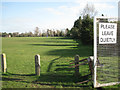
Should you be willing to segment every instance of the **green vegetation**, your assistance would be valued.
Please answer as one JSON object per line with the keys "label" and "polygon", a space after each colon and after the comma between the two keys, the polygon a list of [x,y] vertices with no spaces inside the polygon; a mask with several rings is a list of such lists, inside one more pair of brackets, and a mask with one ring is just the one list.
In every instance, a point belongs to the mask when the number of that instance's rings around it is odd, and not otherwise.
{"label": "green vegetation", "polygon": [[87,44],[92,45],[93,43],[93,18],[97,13],[97,12],[94,7],[94,5],[92,5],[86,4],[86,5],[81,14],[81,16],[79,16],[79,17],[74,23],[73,27],[70,31],[71,35],[70,35],[73,39],[77,39],[81,40],[82,43],[86,45],[89,45]]}
{"label": "green vegetation", "polygon": [[[47,37],[49,38],[43,37],[13,37],[9,38],[3,38],[2,49],[3,47],[3,53],[5,53],[7,57],[7,73],[3,74],[2,75],[2,88],[92,88],[92,82],[81,84],[77,83],[91,78],[91,76],[86,76],[90,73],[88,69],[88,65],[81,65],[80,68],[80,73],[79,77],[75,77],[74,74],[74,68],[70,68],[68,67],[73,65],[69,64],[74,61],[74,57],[77,53],[80,57],[80,59],[84,59],[93,54],[92,50],[93,50],[92,46],[89,45],[89,46],[82,45],[80,41],[75,41],[72,39],[60,37],[54,38],[56,37]],[[35,76],[35,64],[34,57],[36,54],[40,54],[41,58],[41,76]],[[116,86],[115,86],[113,87],[118,87]]]}
{"label": "green vegetation", "polygon": [[82,18],[84,19],[81,19],[81,15],[79,18],[80,19],[78,19],[74,22],[74,26],[73,27],[70,31],[71,32],[71,36],[72,38],[81,40],[83,44],[89,45],[87,44],[93,44],[93,19],[92,17],[91,19],[89,15],[87,15]]}
{"label": "green vegetation", "polygon": [[[14,37],[12,38],[3,38],[3,54],[4,52],[7,56],[7,68],[8,66],[7,73],[5,74],[3,74],[3,88],[24,88],[26,87],[31,88],[29,87],[38,88],[45,88],[50,87],[48,88],[59,87],[57,88],[66,87],[85,87],[83,86],[91,87],[91,83],[81,84],[76,84],[76,83],[87,79],[88,77],[82,78],[86,75],[89,74],[88,67],[87,65],[83,66],[80,67],[80,77],[76,79],[77,78],[73,76],[74,72],[74,68],[70,68],[68,67],[72,65],[68,64],[74,61],[74,57],[76,54],[80,55],[80,59],[82,59],[87,57],[90,55],[92,55],[92,46],[83,46],[80,42],[78,43],[75,41],[71,39],[65,38],[67,39],[60,37],[62,38],[56,38],[36,37]],[[35,73],[35,66],[34,57],[36,54],[40,54],[41,58],[41,76],[39,77],[34,75]]]}
{"label": "green vegetation", "polygon": [[106,56],[108,57],[99,57],[100,63],[101,61],[102,66],[97,68],[97,81],[102,84],[103,83],[118,82],[119,82],[119,78],[118,80],[119,74],[119,65],[118,64],[119,60],[118,56],[114,56],[110,57]]}

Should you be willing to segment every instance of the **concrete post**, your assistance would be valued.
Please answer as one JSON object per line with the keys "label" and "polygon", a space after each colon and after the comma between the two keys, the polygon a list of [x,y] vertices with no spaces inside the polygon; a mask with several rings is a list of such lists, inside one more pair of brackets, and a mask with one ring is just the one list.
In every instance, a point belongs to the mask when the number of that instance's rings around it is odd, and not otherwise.
{"label": "concrete post", "polygon": [[1,53],[1,60],[2,68],[2,72],[6,73],[7,71],[7,67],[6,60],[6,56],[4,52],[2,55]]}
{"label": "concrete post", "polygon": [[38,54],[36,55],[35,56],[35,74],[39,76],[40,76],[40,55]]}

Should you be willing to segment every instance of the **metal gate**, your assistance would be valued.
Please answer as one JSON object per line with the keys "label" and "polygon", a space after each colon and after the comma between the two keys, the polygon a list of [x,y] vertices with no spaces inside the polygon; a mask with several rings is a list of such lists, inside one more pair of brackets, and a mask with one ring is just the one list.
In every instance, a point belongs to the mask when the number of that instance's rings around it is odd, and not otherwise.
{"label": "metal gate", "polygon": [[[120,74],[119,76],[120,70],[119,72],[120,67],[119,63],[120,59],[120,30],[118,30],[119,28],[118,19],[113,17],[95,17],[94,20],[94,78],[93,76],[94,82],[94,87],[99,87],[113,85],[120,83],[119,80],[119,78]],[[100,35],[101,31],[100,30],[100,25],[103,24],[108,24],[117,25],[116,36],[116,42],[113,43],[100,43]],[[102,34],[104,34],[103,31]],[[107,33],[108,34],[109,34],[111,33]],[[105,35],[106,33],[105,31]],[[111,41],[112,42],[112,38]],[[107,26],[106,27],[107,29]]]}

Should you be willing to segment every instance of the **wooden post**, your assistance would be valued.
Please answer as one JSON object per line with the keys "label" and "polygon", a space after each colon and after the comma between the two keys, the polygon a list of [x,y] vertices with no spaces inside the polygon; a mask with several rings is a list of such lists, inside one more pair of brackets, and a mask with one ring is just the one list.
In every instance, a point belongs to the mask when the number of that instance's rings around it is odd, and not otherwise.
{"label": "wooden post", "polygon": [[6,56],[4,52],[2,55],[1,53],[1,60],[2,68],[2,72],[6,73],[7,71],[6,58]]}
{"label": "wooden post", "polygon": [[89,69],[91,73],[92,76],[94,74],[94,70],[93,65],[94,64],[93,61],[94,60],[93,56],[90,56],[88,59]]}
{"label": "wooden post", "polygon": [[35,56],[35,74],[39,76],[40,76],[40,55],[38,54],[36,55]]}
{"label": "wooden post", "polygon": [[[76,66],[75,69],[75,76],[78,76],[79,74],[79,66]],[[75,58],[75,65],[79,64],[79,55],[76,55]]]}

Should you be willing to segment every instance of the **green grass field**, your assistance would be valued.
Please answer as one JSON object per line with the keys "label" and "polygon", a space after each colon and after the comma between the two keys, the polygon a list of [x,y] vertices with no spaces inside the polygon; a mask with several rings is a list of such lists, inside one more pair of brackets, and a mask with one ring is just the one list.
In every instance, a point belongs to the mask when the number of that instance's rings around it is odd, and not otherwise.
{"label": "green grass field", "polygon": [[[74,57],[77,53],[80,57],[80,59],[83,59],[88,57],[89,56],[93,55],[93,50],[92,46],[88,46],[82,45],[79,41],[77,42],[72,39],[60,37],[35,37],[14,37],[10,38],[2,38],[2,52],[6,54],[7,58],[7,73],[3,74],[2,75],[2,88],[84,88],[92,88],[92,82],[90,82],[82,84],[79,84],[77,83],[88,79],[91,76],[85,76],[90,73],[88,70],[88,65],[81,65],[80,68],[80,73],[79,77],[75,77],[74,74],[74,68],[70,68],[68,67],[72,65],[68,63],[70,63],[74,61]],[[37,54],[39,54],[41,58],[41,76],[35,76],[35,63],[34,56]]]}
{"label": "green grass field", "polygon": [[116,56],[112,56],[114,57],[99,57],[100,62],[104,65],[102,66],[97,68],[97,81],[102,84],[103,83],[118,82],[119,82],[119,78],[118,80],[119,74],[119,64],[118,66],[119,58]]}

